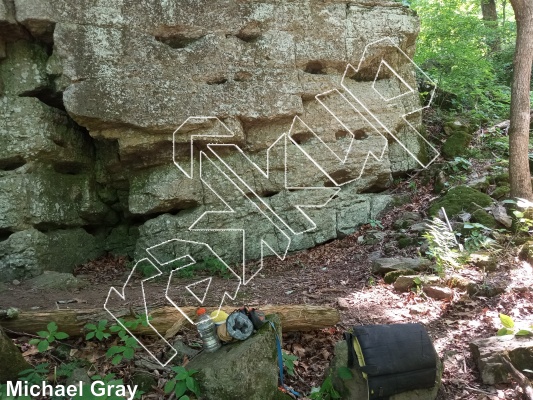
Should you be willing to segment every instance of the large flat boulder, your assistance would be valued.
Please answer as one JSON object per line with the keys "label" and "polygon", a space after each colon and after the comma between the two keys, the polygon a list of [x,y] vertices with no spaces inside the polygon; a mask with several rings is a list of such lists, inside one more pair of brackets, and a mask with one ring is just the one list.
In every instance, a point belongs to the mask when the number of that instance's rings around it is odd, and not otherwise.
{"label": "large flat boulder", "polygon": [[508,370],[501,361],[501,356],[506,353],[514,366],[520,371],[533,368],[533,339],[528,337],[517,337],[513,335],[506,335],[504,336],[495,336],[487,338],[477,339],[470,343],[470,349],[480,372],[481,379],[483,383],[491,385],[509,382],[510,378]]}

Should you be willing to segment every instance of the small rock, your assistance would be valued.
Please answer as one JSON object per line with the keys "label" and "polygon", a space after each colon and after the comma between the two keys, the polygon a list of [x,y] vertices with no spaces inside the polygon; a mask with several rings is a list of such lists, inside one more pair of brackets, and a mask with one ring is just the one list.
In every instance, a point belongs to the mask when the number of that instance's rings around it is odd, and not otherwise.
{"label": "small rock", "polygon": [[426,295],[434,299],[439,300],[451,300],[453,297],[453,291],[451,288],[443,286],[431,285],[423,285],[423,290]]}
{"label": "small rock", "polygon": [[200,351],[199,349],[194,349],[188,346],[180,340],[176,340],[173,344],[172,346],[177,352],[175,357],[179,360],[183,360],[185,356],[189,359],[190,359],[197,355]]}
{"label": "small rock", "polygon": [[[374,230],[370,230],[368,231],[367,231],[363,238],[363,239],[362,243],[366,245],[372,245],[380,243],[384,240],[385,236],[385,233],[381,231]],[[358,241],[359,243],[359,239],[358,237]]]}
{"label": "small rock", "polygon": [[339,307],[340,308],[345,310],[351,308],[350,304],[346,298],[339,298],[341,297],[337,298],[337,302]]}
{"label": "small rock", "polygon": [[429,311],[429,307],[427,305],[423,304],[416,304],[414,305],[409,307],[409,311],[411,315],[418,315],[427,313]]}
{"label": "small rock", "polygon": [[493,258],[489,252],[483,251],[478,251],[470,254],[470,260],[476,267],[480,269],[484,269],[487,271],[494,271],[497,266],[497,260]]}
{"label": "small rock", "polygon": [[526,261],[530,264],[532,264],[533,262],[533,241],[529,241],[524,244],[523,245],[518,256],[522,259]]}
{"label": "small rock", "polygon": [[428,224],[425,222],[421,222],[412,225],[409,227],[409,231],[412,232],[420,233],[425,232],[428,228]]}
{"label": "small rock", "polygon": [[385,283],[391,284],[395,282],[396,281],[398,277],[402,276],[411,275],[415,275],[416,273],[417,272],[411,269],[402,269],[400,270],[390,271],[384,275],[384,279]]}
{"label": "small rock", "polygon": [[29,280],[28,282],[33,288],[40,289],[73,289],[78,288],[83,286],[87,283],[80,280],[75,277],[69,273],[63,273],[52,271],[46,271],[41,275],[36,277]]}
{"label": "small rock", "polygon": [[492,214],[495,220],[504,226],[510,229],[512,225],[512,221],[511,217],[507,214],[507,211],[505,207],[501,205],[496,205],[492,207]]}
{"label": "small rock", "polygon": [[452,275],[447,279],[446,284],[447,286],[460,289],[461,290],[466,290],[469,294],[473,294],[477,290],[477,286],[475,282],[471,280],[460,275]]}
{"label": "small rock", "polygon": [[413,212],[409,212],[409,211],[401,214],[395,222],[394,221],[393,227],[398,230],[407,228],[412,225],[422,220],[422,218],[419,213]]}
{"label": "small rock", "polygon": [[15,279],[15,280],[12,281],[12,283],[15,287],[16,286],[20,285],[20,281]]}
{"label": "small rock", "polygon": [[373,260],[372,266],[372,272],[378,274],[384,274],[391,271],[403,269],[410,269],[418,271],[427,267],[430,265],[430,261],[426,259],[420,258],[415,259],[411,258],[381,258]]}
{"label": "small rock", "polygon": [[438,276],[434,276],[426,275],[428,276],[414,275],[409,275],[407,276],[401,276],[394,282],[394,286],[395,290],[402,292],[406,292],[415,287],[416,286],[415,279],[419,279],[423,288],[424,285],[437,283],[441,280]]}

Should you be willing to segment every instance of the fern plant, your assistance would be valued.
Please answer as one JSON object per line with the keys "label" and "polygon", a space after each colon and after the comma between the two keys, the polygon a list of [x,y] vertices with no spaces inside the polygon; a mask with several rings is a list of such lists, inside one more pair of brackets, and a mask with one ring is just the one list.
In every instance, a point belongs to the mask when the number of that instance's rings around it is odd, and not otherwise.
{"label": "fern plant", "polygon": [[460,266],[459,259],[461,255],[458,246],[454,232],[449,230],[447,224],[438,218],[434,217],[428,225],[428,230],[422,236],[428,241],[429,249],[427,254],[434,258],[436,265],[436,269],[439,274],[443,275],[459,267]]}

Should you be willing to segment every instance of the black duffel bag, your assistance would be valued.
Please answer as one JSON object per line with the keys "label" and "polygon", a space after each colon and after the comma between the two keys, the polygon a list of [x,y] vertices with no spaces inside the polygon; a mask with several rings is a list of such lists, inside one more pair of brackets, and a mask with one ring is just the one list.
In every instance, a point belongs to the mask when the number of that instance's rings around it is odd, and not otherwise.
{"label": "black duffel bag", "polygon": [[345,333],[345,337],[348,343],[348,366],[353,367],[357,361],[359,367],[368,383],[369,399],[386,399],[390,396],[407,391],[426,388],[432,388],[435,384],[437,369],[437,355],[426,329],[420,324],[409,324],[355,326],[352,332]]}

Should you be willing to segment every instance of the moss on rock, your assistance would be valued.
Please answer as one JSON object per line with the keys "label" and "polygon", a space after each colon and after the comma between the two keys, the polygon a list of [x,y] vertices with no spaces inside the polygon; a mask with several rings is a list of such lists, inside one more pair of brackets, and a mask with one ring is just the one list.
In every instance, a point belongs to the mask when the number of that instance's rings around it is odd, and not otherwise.
{"label": "moss on rock", "polygon": [[491,197],[479,191],[467,186],[459,186],[449,190],[442,198],[434,202],[430,207],[428,212],[430,216],[435,216],[441,207],[444,207],[448,216],[457,215],[463,210],[472,213],[482,207],[487,207],[491,205],[492,201]]}
{"label": "moss on rock", "polygon": [[391,284],[395,282],[400,276],[415,275],[416,273],[417,272],[411,269],[401,269],[399,270],[391,271],[385,274],[384,279],[385,283]]}
{"label": "moss on rock", "polygon": [[491,195],[493,198],[498,200],[503,198],[509,196],[510,192],[510,186],[506,185],[502,186],[497,187]]}
{"label": "moss on rock", "polygon": [[442,147],[442,153],[445,158],[450,159],[463,155],[467,149],[472,139],[472,135],[462,131],[458,131],[451,135],[446,141]]}
{"label": "moss on rock", "polygon": [[493,216],[486,211],[482,209],[475,210],[472,214],[473,221],[481,224],[489,228],[495,228],[497,225],[497,223]]}

